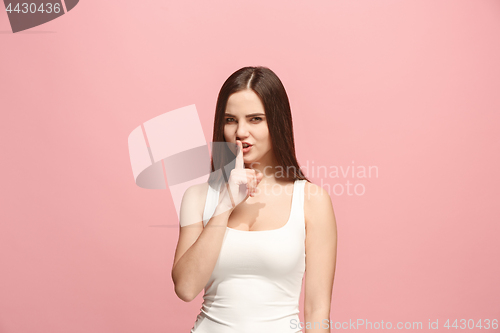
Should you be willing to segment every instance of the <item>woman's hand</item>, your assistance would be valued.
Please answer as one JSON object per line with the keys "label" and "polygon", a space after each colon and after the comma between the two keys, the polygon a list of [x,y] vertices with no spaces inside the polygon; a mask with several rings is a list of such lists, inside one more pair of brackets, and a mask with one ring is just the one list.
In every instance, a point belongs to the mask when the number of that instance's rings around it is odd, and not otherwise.
{"label": "woman's hand", "polygon": [[242,144],[240,140],[237,140],[238,154],[237,152],[235,167],[231,172],[228,182],[222,192],[221,197],[220,204],[222,204],[226,207],[232,207],[232,210],[241,203],[245,201],[250,196],[254,196],[258,185],[263,178],[263,174],[259,170],[245,168],[243,159]]}

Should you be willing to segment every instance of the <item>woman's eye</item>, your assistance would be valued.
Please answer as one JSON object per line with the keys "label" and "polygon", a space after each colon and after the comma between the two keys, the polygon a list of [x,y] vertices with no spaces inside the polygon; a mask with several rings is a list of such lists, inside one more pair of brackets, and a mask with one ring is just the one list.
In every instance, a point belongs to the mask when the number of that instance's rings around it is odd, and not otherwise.
{"label": "woman's eye", "polygon": [[[255,121],[259,121],[263,120],[262,117],[254,117],[250,120]],[[227,123],[233,122],[234,120],[234,118],[226,118],[225,121]]]}

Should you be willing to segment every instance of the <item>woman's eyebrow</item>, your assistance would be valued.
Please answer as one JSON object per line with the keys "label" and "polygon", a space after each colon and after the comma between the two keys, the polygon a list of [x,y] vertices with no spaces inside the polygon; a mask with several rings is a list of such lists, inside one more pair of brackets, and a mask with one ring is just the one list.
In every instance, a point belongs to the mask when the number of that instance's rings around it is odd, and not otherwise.
{"label": "woman's eyebrow", "polygon": [[[252,114],[246,115],[246,117],[261,116],[265,116],[265,114],[263,113],[254,113]],[[229,113],[225,113],[225,116],[229,116],[236,117],[235,115]]]}

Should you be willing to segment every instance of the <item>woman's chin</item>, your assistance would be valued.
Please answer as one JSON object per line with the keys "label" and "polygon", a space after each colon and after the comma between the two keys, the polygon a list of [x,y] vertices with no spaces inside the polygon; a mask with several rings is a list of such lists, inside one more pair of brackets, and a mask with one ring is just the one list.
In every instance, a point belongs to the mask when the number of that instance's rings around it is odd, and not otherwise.
{"label": "woman's chin", "polygon": [[244,154],[243,159],[244,163],[247,164],[251,163],[255,160],[252,157],[246,156]]}
{"label": "woman's chin", "polygon": [[244,158],[244,163],[246,167],[254,169],[252,168],[254,168],[260,164],[257,159],[253,158]]}
{"label": "woman's chin", "polygon": [[247,155],[243,155],[243,160],[246,162],[254,161],[255,159],[252,155],[246,154]]}

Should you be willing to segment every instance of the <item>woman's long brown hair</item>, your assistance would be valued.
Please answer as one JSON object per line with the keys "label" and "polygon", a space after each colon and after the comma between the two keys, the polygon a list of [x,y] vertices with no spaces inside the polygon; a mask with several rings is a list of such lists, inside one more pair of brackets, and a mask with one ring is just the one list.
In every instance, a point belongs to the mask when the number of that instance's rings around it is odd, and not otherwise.
{"label": "woman's long brown hair", "polygon": [[238,70],[231,75],[222,86],[217,99],[215,114],[212,151],[211,164],[211,173],[208,181],[210,185],[216,184],[223,179],[227,182],[230,172],[235,166],[235,155],[229,148],[227,144],[221,144],[225,141],[224,132],[224,116],[228,99],[232,94],[242,90],[249,89],[255,92],[262,102],[264,107],[273,150],[278,164],[283,169],[283,180],[306,180],[310,182],[303,174],[297,162],[295,151],[291,110],[288,97],[282,82],[274,72],[266,67],[245,67]]}

